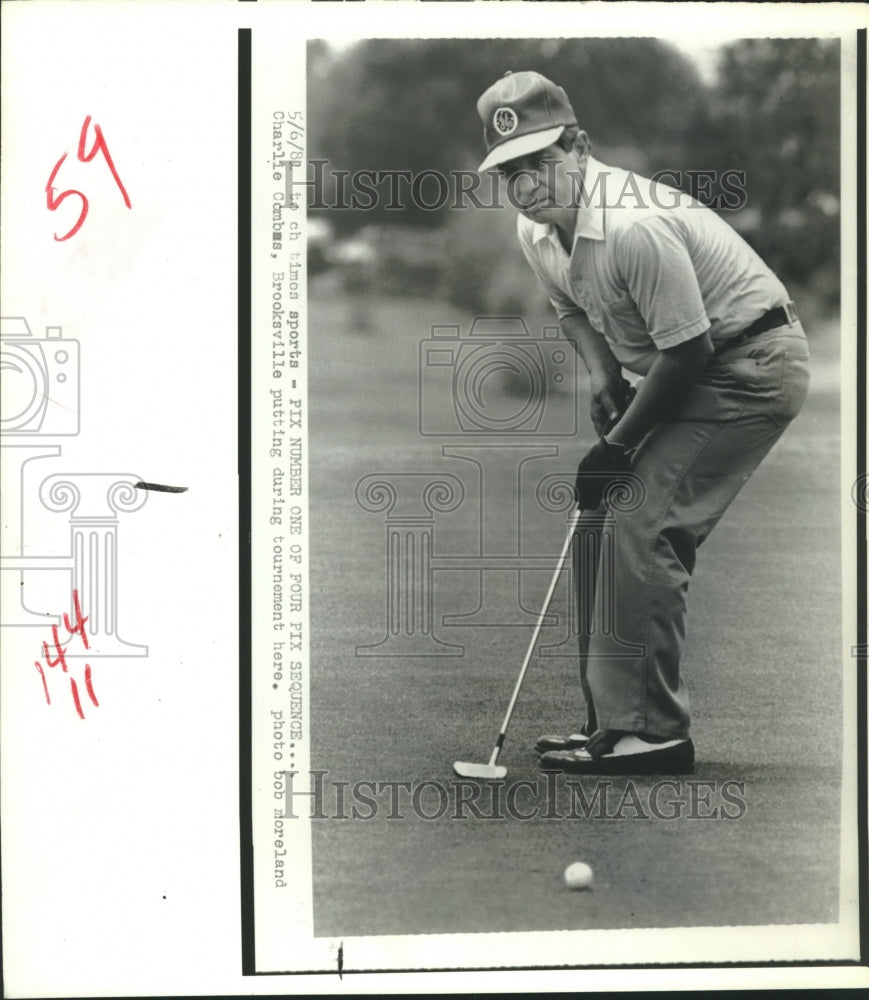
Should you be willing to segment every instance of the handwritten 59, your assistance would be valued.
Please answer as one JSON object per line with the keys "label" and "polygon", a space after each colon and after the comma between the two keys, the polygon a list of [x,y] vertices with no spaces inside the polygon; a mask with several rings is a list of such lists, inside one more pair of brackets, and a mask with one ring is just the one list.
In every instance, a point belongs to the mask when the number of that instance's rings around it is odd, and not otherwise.
{"label": "handwritten 59", "polygon": [[[76,158],[83,163],[90,163],[97,154],[101,153],[121,193],[127,208],[131,208],[131,201],[118,173],[106,143],[102,130],[98,124],[93,125],[95,138],[90,151],[86,150],[88,129],[93,119],[88,115],[84,121],[80,134]],[[77,233],[87,217],[89,206],[88,198],[80,191],[73,189],[62,190],[58,195],[54,186],[56,177],[68,154],[66,151],[56,163],[50,175],[45,188],[47,209],[55,212],[68,197],[77,196],[82,203],[78,219],[71,229],[63,236],[54,235],[54,240],[59,242],[67,240]]]}

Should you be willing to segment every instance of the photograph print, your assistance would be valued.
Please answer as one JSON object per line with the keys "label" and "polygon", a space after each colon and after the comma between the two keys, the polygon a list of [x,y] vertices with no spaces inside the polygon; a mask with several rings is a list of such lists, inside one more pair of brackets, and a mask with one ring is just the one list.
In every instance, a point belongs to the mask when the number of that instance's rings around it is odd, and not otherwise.
{"label": "photograph print", "polygon": [[841,891],[853,861],[842,853],[843,696],[846,605],[842,571],[842,469],[843,339],[840,269],[841,45],[839,38],[742,38],[695,46],[654,38],[312,39],[308,44],[307,150],[312,774],[294,775],[290,799],[311,802],[315,936],[346,937],[689,928],[743,928],[729,956],[766,955],[757,927],[828,928],[855,922],[853,895]]}

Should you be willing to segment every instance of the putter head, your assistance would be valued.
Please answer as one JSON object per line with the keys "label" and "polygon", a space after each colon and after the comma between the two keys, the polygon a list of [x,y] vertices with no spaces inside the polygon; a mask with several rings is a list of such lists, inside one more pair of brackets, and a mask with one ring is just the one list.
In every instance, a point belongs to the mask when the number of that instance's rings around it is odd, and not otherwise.
{"label": "putter head", "polygon": [[506,766],[456,761],[453,766],[455,773],[460,776],[465,778],[484,779],[503,779],[507,773]]}

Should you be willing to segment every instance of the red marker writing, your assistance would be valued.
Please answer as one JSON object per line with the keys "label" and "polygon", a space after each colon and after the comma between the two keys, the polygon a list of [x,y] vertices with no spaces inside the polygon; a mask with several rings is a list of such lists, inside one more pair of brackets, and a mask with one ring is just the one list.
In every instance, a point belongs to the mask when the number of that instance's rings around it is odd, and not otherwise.
{"label": "red marker writing", "polygon": [[[81,719],[85,719],[76,679],[69,672],[66,654],[69,645],[61,645],[59,626],[52,627],[52,650],[46,640],[41,644],[46,667],[53,669],[59,666],[62,672],[68,676],[73,701],[77,714]],[[88,619],[82,615],[78,591],[74,589],[73,594],[74,617],[75,621],[71,623],[68,614],[63,614],[63,626],[70,638],[78,634],[86,650],[88,642],[84,626]],[[84,683],[86,692],[94,706],[100,707],[93,687],[91,666],[85,663],[84,674]],[[47,704],[51,704],[49,689],[42,663],[36,659],[35,666],[40,675]]]}
{"label": "red marker writing", "polygon": [[[117,171],[100,126],[94,122],[94,141],[90,151],[86,150],[88,129],[91,124],[92,119],[89,114],[85,119],[80,133],[76,158],[83,163],[90,163],[96,157],[97,153],[101,153],[120,191],[127,208],[131,208],[131,201]],[[56,194],[55,183],[58,173],[68,154],[66,151],[59,159],[52,170],[45,188],[47,209],[55,212],[67,198],[75,196],[80,199],[81,205],[79,217],[71,229],[63,236],[54,235],[54,240],[60,242],[69,239],[77,233],[86,219],[89,209],[89,203],[85,194],[76,189],[68,189]]]}

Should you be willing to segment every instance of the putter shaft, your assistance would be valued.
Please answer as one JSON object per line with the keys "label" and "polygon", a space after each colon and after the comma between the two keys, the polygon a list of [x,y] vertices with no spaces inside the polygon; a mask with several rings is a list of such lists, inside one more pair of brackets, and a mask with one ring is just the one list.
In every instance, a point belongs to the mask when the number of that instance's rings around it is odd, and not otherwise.
{"label": "putter shaft", "polygon": [[561,553],[531,639],[507,709],[499,735],[489,761],[489,767],[495,766],[502,748],[509,723],[535,646],[558,581],[564,566],[573,536],[576,530],[582,511],[577,508],[571,515],[567,533]]}

